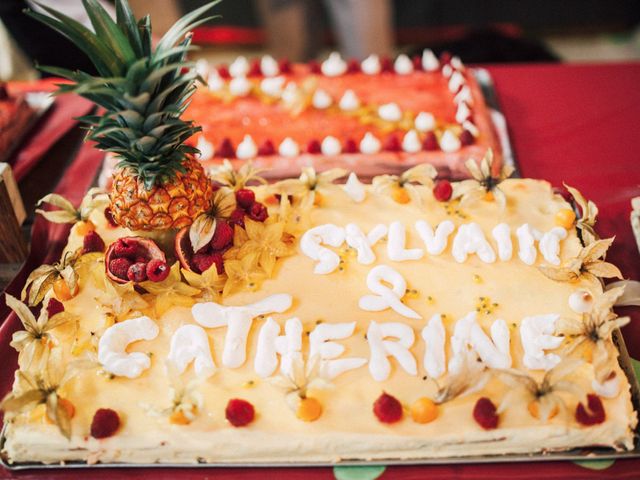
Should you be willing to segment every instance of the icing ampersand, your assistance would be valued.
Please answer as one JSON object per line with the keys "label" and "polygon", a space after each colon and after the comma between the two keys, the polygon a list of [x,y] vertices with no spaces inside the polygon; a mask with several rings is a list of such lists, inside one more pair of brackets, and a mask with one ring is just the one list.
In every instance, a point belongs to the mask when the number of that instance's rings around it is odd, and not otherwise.
{"label": "icing ampersand", "polygon": [[[417,319],[423,318],[418,313],[402,303],[401,298],[406,294],[406,282],[400,273],[388,266],[384,265],[380,265],[373,268],[369,273],[367,277],[367,287],[376,295],[366,295],[361,297],[359,301],[359,307],[364,310],[369,311],[380,311],[390,308],[399,314],[408,318]],[[382,283],[383,281],[392,285],[392,289]]]}
{"label": "icing ampersand", "polygon": [[193,360],[196,375],[200,378],[207,378],[215,373],[215,365],[211,353],[208,336],[202,327],[195,325],[183,325],[175,331],[171,339],[170,347],[170,351],[167,359],[176,369],[178,373],[182,374]]}
{"label": "icing ampersand", "polygon": [[222,360],[223,365],[230,368],[235,368],[243,365],[246,359],[246,346],[248,334],[252,324],[252,320],[257,316],[272,313],[281,313],[289,309],[292,303],[292,295],[284,294],[275,294],[255,303],[243,306],[226,306],[211,302],[195,304],[192,308],[192,314],[197,323],[208,328],[227,326],[227,332],[225,338]]}
{"label": "icing ampersand", "polygon": [[142,340],[153,340],[159,333],[159,327],[148,317],[145,316],[123,321],[115,324],[108,328],[101,337],[98,346],[98,360],[105,370],[115,375],[133,378],[140,376],[142,372],[150,367],[150,358],[146,353],[138,352],[127,353],[126,349],[129,344]]}

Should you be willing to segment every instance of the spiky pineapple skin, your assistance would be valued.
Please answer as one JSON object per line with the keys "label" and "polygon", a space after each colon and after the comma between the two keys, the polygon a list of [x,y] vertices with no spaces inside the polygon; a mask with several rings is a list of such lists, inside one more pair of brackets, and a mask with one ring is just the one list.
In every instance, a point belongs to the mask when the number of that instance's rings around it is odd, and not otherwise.
{"label": "spiky pineapple skin", "polygon": [[211,200],[213,192],[211,183],[200,163],[194,157],[189,155],[183,162],[184,172],[177,172],[173,178],[161,185],[154,185],[149,191],[131,169],[126,167],[115,170],[110,195],[110,209],[116,224],[134,231],[142,231],[176,229],[180,229],[191,224],[198,216],[208,210],[211,206]]}

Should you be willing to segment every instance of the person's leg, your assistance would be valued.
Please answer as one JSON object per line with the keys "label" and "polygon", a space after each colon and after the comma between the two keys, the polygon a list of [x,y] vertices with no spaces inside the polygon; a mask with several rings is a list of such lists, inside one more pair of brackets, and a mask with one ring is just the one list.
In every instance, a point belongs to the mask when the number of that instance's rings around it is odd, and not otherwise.
{"label": "person's leg", "polygon": [[309,19],[309,9],[312,5],[314,0],[254,0],[266,31],[268,48],[271,54],[277,58],[287,58],[293,61],[305,61],[314,56],[317,49],[317,22]]}
{"label": "person's leg", "polygon": [[372,53],[380,55],[391,55],[393,46],[393,17],[391,0],[325,0],[335,35],[341,51],[345,56],[361,59]]}

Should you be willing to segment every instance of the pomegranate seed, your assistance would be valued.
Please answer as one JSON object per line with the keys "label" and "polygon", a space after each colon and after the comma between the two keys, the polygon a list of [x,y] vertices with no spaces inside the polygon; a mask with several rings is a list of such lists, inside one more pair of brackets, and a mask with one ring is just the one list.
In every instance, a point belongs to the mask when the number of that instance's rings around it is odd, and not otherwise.
{"label": "pomegranate seed", "polygon": [[381,423],[394,423],[402,419],[403,413],[403,409],[401,404],[395,397],[383,392],[374,403],[373,408],[374,413]]}
{"label": "pomegranate seed", "polygon": [[230,399],[226,407],[225,412],[226,419],[234,426],[239,427],[246,426],[254,420],[255,412],[253,405],[247,401],[242,399]]}
{"label": "pomegranate seed", "polygon": [[152,259],[147,265],[146,272],[148,279],[154,282],[160,282],[166,279],[169,275],[170,269],[166,262],[158,259]]}
{"label": "pomegranate seed", "polygon": [[94,252],[103,252],[105,248],[105,244],[103,240],[98,233],[94,231],[91,231],[83,237],[83,246],[82,253],[84,254]]}
{"label": "pomegranate seed", "polygon": [[581,424],[586,426],[590,426],[602,423],[606,420],[606,414],[601,400],[596,394],[587,394],[587,408],[585,408],[584,404],[581,402],[577,405],[575,415],[576,420]]}
{"label": "pomegranate seed", "polygon": [[235,192],[235,196],[237,204],[242,208],[246,210],[250,208],[255,201],[255,195],[254,191],[246,188],[242,188]]}
{"label": "pomegranate seed", "polygon": [[91,436],[97,439],[107,438],[115,434],[120,426],[120,422],[119,415],[114,410],[102,408],[96,411],[93,417],[90,429]]}
{"label": "pomegranate seed", "polygon": [[451,198],[452,192],[452,187],[451,183],[447,180],[438,180],[435,184],[433,189],[433,193],[434,197],[437,201],[443,202],[447,201]]}
{"label": "pomegranate seed", "polygon": [[210,243],[211,247],[215,250],[219,250],[223,249],[229,245],[233,242],[233,236],[234,232],[233,228],[227,222],[223,220],[218,220],[216,226],[214,234]]}
{"label": "pomegranate seed", "polygon": [[111,259],[108,266],[111,273],[117,277],[124,280],[128,280],[128,273],[129,267],[133,266],[133,262],[127,258],[123,257]]}
{"label": "pomegranate seed", "polygon": [[481,397],[476,403],[473,410],[473,416],[476,421],[483,429],[488,430],[497,428],[499,418],[496,412],[496,407],[491,400],[485,397]]}
{"label": "pomegranate seed", "polygon": [[127,278],[131,281],[138,283],[147,280],[147,272],[146,274],[147,263],[143,262],[137,262],[132,264],[129,268],[127,272]]}

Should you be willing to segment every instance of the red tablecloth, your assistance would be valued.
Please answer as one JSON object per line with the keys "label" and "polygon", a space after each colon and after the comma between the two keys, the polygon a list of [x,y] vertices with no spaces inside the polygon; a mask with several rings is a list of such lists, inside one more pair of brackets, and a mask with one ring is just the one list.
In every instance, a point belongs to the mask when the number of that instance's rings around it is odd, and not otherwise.
{"label": "red tablecloth", "polygon": [[[501,106],[507,119],[514,148],[523,176],[545,179],[558,186],[564,181],[578,188],[601,207],[599,231],[603,237],[616,235],[616,241],[608,259],[619,265],[627,278],[640,279],[640,260],[629,224],[630,198],[640,195],[640,171],[637,153],[640,149],[640,63],[634,64],[564,66],[496,66],[488,68],[494,79]],[[455,465],[427,467],[387,467],[380,478],[424,479],[557,479],[561,478],[582,479],[635,479],[640,477],[640,460],[619,461],[595,464],[600,470],[588,469],[570,462],[556,462],[529,464]],[[207,477],[224,478],[284,478],[288,479],[375,478],[382,469],[351,470],[323,468],[304,469],[227,469],[205,470],[196,469],[110,470],[46,472],[49,476],[57,478],[177,478],[186,479]],[[57,190],[77,201],[95,174],[101,155],[85,147]],[[47,230],[39,220],[35,225],[34,243],[44,248],[35,252],[29,263],[34,267],[47,256],[46,235],[55,235],[57,240],[64,237],[64,227]],[[636,309],[627,309],[634,321],[623,332],[632,357],[640,358],[640,312]],[[34,478],[44,472],[15,473],[0,470],[0,478]],[[1,381],[5,391],[12,366],[6,364]],[[10,327],[6,322],[0,330],[0,337],[6,336]],[[19,280],[10,287],[15,292],[20,285]]]}

